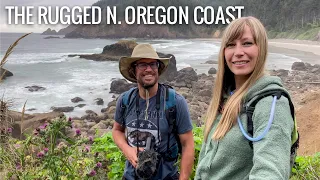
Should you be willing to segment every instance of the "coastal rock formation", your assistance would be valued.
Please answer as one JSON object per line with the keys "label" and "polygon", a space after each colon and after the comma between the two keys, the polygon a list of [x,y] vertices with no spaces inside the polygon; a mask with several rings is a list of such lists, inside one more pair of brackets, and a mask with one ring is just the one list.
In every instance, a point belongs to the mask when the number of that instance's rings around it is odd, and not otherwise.
{"label": "coastal rock formation", "polygon": [[212,69],[211,67],[208,71],[208,74],[216,74],[217,72],[217,70],[216,69],[212,67]]}
{"label": "coastal rock formation", "polygon": [[45,39],[60,39],[60,37],[54,36],[49,36],[47,37],[43,38]]}
{"label": "coastal rock formation", "polygon": [[51,107],[51,111],[52,110],[55,112],[72,112],[74,109],[75,108],[71,106],[67,106],[65,107]]}
{"label": "coastal rock formation", "polygon": [[79,119],[92,121],[99,122],[101,120],[109,118],[108,117],[108,115],[106,114],[99,115],[95,112],[91,110],[86,110],[86,115],[83,116]]}
{"label": "coastal rock formation", "polygon": [[204,63],[205,64],[218,64],[218,62],[213,60],[209,60]]}
{"label": "coastal rock formation", "polygon": [[110,93],[113,93],[120,94],[128,90],[133,87],[138,86],[134,83],[129,83],[124,79],[119,79],[112,81],[112,82],[110,86]]}
{"label": "coastal rock formation", "polygon": [[11,117],[13,121],[13,126],[12,124],[13,129],[12,136],[16,138],[20,138],[21,135],[23,139],[23,137],[22,132],[27,133],[31,133],[34,129],[47,122],[50,122],[52,118],[53,119],[58,117],[63,116],[63,113],[57,112],[44,113],[26,114],[23,115],[23,121],[21,121],[22,119],[22,114],[21,112],[13,111],[9,111],[9,117]]}
{"label": "coastal rock formation", "polygon": [[139,45],[134,41],[122,40],[114,44],[108,45],[103,48],[103,50],[102,54],[109,54],[111,56],[119,56],[117,57],[125,56],[129,56],[131,55],[133,50],[136,45]]}
{"label": "coastal rock formation", "polygon": [[280,69],[278,70],[272,70],[271,73],[272,74],[276,76],[278,76],[282,79],[288,76],[289,74],[289,70]]}
{"label": "coastal rock formation", "polygon": [[65,35],[73,31],[78,27],[74,25],[69,25],[68,27],[60,29],[57,34],[60,35]]}
{"label": "coastal rock formation", "polygon": [[292,66],[292,70],[305,71],[306,71],[306,67],[307,68],[304,62],[294,62]]}
{"label": "coastal rock formation", "polygon": [[169,64],[166,71],[160,76],[159,82],[162,83],[170,81],[173,81],[174,79],[177,75],[178,71],[177,72],[176,61],[175,56],[171,54],[168,54],[158,53],[158,56],[162,58],[170,58]]}
{"label": "coastal rock formation", "polygon": [[7,79],[5,78],[9,77],[13,76],[13,73],[3,68],[0,68],[0,78],[3,74],[4,73],[3,79]]}
{"label": "coastal rock formation", "polygon": [[175,83],[174,81],[175,86],[179,87],[183,87],[192,88],[192,82],[196,82],[198,79],[197,73],[195,71],[192,67],[188,67],[184,68],[179,71],[178,72],[176,77],[175,78]]}
{"label": "coastal rock formation", "polygon": [[40,35],[57,35],[57,32],[55,30],[51,30],[51,28],[49,28]]}
{"label": "coastal rock formation", "polygon": [[80,102],[81,101],[85,101],[83,99],[79,97],[74,97],[76,98],[71,99],[71,102],[76,103]]}
{"label": "coastal rock formation", "polygon": [[138,44],[134,41],[127,40],[123,40],[114,44],[108,45],[103,48],[103,52],[100,54],[94,54],[84,55],[86,54],[80,55],[68,55],[68,57],[71,57],[78,56],[85,59],[97,61],[117,61],[123,56],[129,56],[132,54],[133,48]]}
{"label": "coastal rock formation", "polygon": [[79,104],[74,107],[84,108],[83,107],[87,105],[85,104]]}
{"label": "coastal rock formation", "polygon": [[[135,41],[127,40],[123,40],[114,44],[108,45],[103,48],[103,52],[100,54],[80,55],[73,54],[67,56],[72,57],[78,56],[81,58],[97,61],[119,61],[120,58],[124,56],[131,56],[132,52],[134,48],[137,44]],[[176,60],[174,55],[170,54],[166,54],[158,52],[157,51],[158,56],[162,58],[170,58],[170,62],[168,67],[166,71],[161,75],[159,80],[161,83],[171,81],[173,81],[177,74]],[[118,92],[117,90],[111,89],[111,92]],[[129,86],[132,87],[134,86]]]}
{"label": "coastal rock formation", "polygon": [[103,105],[104,104],[104,100],[102,98],[99,98],[95,99],[95,104],[99,105]]}
{"label": "coastal rock formation", "polygon": [[73,31],[77,29],[77,26],[73,25],[69,25],[68,27],[60,29],[58,32],[56,30],[49,28],[40,35],[65,35],[72,32]]}
{"label": "coastal rock formation", "polygon": [[28,91],[33,92],[46,90],[46,88],[40,86],[34,85],[32,86],[30,86],[24,87],[28,89]]}

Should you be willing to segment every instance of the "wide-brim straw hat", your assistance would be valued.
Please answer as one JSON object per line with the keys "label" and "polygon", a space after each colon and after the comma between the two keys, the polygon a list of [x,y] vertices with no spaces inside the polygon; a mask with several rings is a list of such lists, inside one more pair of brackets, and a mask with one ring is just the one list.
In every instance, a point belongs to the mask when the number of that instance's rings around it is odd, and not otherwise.
{"label": "wide-brim straw hat", "polygon": [[138,44],[133,50],[131,57],[121,57],[119,61],[119,70],[123,77],[132,82],[136,83],[137,81],[135,75],[134,77],[134,72],[129,72],[129,71],[131,68],[131,64],[134,62],[144,58],[149,59],[155,59],[160,61],[165,65],[160,65],[158,70],[159,76],[165,71],[169,64],[169,62],[170,58],[160,58],[156,52],[150,44]]}

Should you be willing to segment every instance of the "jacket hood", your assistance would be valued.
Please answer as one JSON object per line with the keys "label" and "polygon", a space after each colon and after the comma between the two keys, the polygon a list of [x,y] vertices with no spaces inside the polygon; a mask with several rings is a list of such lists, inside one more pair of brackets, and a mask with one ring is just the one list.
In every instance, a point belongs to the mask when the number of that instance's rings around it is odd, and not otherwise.
{"label": "jacket hood", "polygon": [[282,82],[280,78],[275,76],[271,76],[265,75],[267,76],[263,76],[251,87],[250,87],[248,91],[244,97],[244,102],[248,102],[254,98],[256,96],[267,91],[274,90],[282,90],[288,94],[289,95],[288,91],[284,88]]}

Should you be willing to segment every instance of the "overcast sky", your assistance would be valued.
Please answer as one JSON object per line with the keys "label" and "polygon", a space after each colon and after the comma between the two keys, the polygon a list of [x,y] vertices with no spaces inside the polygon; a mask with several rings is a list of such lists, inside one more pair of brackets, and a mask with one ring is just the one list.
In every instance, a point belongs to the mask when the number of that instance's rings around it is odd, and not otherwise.
{"label": "overcast sky", "polygon": [[[35,6],[35,8],[38,6],[69,6],[67,7],[80,6],[91,5],[99,0],[37,0],[39,1],[33,0],[0,0],[0,32],[35,32],[33,33],[41,32],[45,31],[48,27],[58,30],[66,26],[58,25],[54,25],[50,26],[46,25],[9,25],[8,22],[8,18],[7,14],[8,12],[5,8],[5,6]],[[32,21],[36,22],[36,19]]]}

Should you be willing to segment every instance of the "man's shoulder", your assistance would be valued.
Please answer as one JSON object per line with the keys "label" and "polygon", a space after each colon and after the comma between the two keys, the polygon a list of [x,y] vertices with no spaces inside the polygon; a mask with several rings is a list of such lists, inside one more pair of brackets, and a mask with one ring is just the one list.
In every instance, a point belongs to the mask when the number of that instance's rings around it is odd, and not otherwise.
{"label": "man's shoulder", "polygon": [[177,92],[175,92],[175,99],[176,103],[175,104],[180,107],[187,107],[187,102],[184,96],[180,94]]}
{"label": "man's shoulder", "polygon": [[129,98],[129,96],[131,96],[135,89],[136,91],[137,87],[132,87],[134,88],[131,88],[128,90],[124,92],[119,95],[119,98],[123,99],[124,98]]}
{"label": "man's shoulder", "polygon": [[176,101],[184,101],[187,100],[183,97],[185,96],[183,96],[177,92],[175,92],[175,97]]}
{"label": "man's shoulder", "polygon": [[[169,88],[169,90],[170,90],[175,93],[174,95],[175,97],[175,99],[178,103],[178,101],[185,101],[185,99],[182,95],[177,92],[175,88],[169,85],[165,84],[164,83],[164,87]],[[161,90],[164,91],[164,89]]]}
{"label": "man's shoulder", "polygon": [[[130,89],[126,91],[121,93],[118,97],[117,100],[117,106],[118,106],[122,105],[120,104],[125,105],[126,102],[130,95],[129,95],[132,91],[134,89]],[[127,98],[125,99],[123,98]]]}

